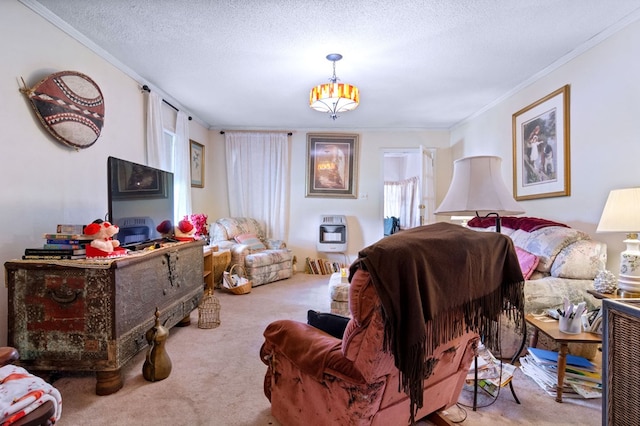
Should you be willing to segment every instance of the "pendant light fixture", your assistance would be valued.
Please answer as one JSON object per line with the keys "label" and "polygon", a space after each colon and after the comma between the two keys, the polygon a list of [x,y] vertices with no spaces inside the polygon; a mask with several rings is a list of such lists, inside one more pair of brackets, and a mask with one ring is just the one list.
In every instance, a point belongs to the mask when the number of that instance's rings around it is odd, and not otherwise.
{"label": "pendant light fixture", "polygon": [[336,61],[342,60],[342,55],[337,53],[333,53],[326,56],[326,59],[333,62],[333,74],[329,81],[331,82],[316,86],[310,90],[310,107],[317,111],[329,113],[329,116],[334,120],[338,117],[338,113],[350,111],[356,108],[359,103],[359,92],[358,88],[350,84],[342,83],[338,83],[335,69]]}

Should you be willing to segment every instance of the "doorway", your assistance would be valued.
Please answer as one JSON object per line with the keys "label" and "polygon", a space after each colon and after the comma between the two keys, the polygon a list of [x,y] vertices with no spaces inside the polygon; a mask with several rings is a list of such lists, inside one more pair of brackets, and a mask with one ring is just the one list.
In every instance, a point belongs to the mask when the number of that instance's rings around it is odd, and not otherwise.
{"label": "doorway", "polygon": [[399,219],[400,230],[420,226],[434,221],[433,211],[435,202],[434,183],[434,163],[435,149],[415,148],[386,148],[382,150],[383,176],[382,219],[395,217]]}

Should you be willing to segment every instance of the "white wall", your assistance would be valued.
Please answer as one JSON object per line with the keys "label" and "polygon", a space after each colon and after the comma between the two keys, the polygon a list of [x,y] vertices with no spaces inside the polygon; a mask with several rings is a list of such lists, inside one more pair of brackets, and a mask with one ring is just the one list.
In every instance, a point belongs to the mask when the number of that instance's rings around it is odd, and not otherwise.
{"label": "white wall", "polygon": [[511,188],[512,176],[512,114],[518,111],[566,84],[570,84],[570,132],[571,196],[525,201],[521,202],[527,216],[537,216],[559,221],[588,232],[596,239],[608,243],[608,269],[617,274],[619,266],[619,253],[624,249],[623,234],[595,234],[600,216],[610,190],[640,185],[638,162],[640,151],[637,126],[640,112],[640,22],[636,22],[480,115],[452,130],[451,134],[453,159],[482,153],[502,156],[505,181]]}
{"label": "white wall", "polygon": [[[291,153],[291,172],[289,230],[287,244],[299,261],[298,270],[302,270],[305,257],[323,257],[339,261],[344,260],[341,255],[321,253],[316,252],[316,243],[318,236],[320,215],[327,214],[346,215],[348,224],[348,255],[350,262],[355,259],[359,250],[383,237],[383,148],[416,148],[422,145],[431,148],[439,148],[436,160],[439,173],[436,177],[437,189],[440,199],[445,195],[448,186],[451,163],[448,131],[403,131],[397,132],[350,130],[341,129],[338,133],[355,133],[359,135],[360,152],[359,161],[358,199],[317,198],[305,198],[306,156],[306,133],[329,132],[325,129],[286,129],[294,131],[290,139]],[[210,138],[217,176],[212,183],[212,190],[216,195],[216,204],[209,212],[210,217],[220,217],[228,215],[226,182],[222,168],[226,169],[224,162],[224,136],[220,135],[218,130],[211,130]]]}
{"label": "white wall", "polygon": [[[3,183],[0,187],[0,221],[5,229],[0,235],[0,262],[20,258],[26,247],[37,247],[43,244],[42,234],[55,231],[57,223],[87,224],[98,218],[104,218],[107,211],[107,156],[114,156],[141,163],[145,163],[144,144],[144,103],[146,96],[141,93],[139,84],[17,1],[2,1],[0,16],[0,49],[2,60],[0,71],[0,156],[2,163],[0,174]],[[105,121],[101,136],[94,145],[86,149],[75,151],[54,140],[36,118],[26,97],[19,90],[22,77],[30,88],[47,75],[63,70],[79,71],[91,77],[100,87],[105,100]],[[6,344],[7,332],[7,290],[3,285],[0,289],[0,345]],[[193,138],[207,144],[208,131],[192,121],[189,128]],[[1,267],[0,279],[5,282],[5,270]]]}

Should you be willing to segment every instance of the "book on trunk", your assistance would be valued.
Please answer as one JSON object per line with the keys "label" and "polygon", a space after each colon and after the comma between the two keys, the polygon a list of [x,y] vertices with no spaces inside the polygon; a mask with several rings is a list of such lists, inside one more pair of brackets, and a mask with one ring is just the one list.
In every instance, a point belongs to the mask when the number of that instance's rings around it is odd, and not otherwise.
{"label": "book on trunk", "polygon": [[43,246],[44,249],[85,249],[85,244],[83,243],[45,243]]}
{"label": "book on trunk", "polygon": [[82,224],[58,224],[56,228],[56,232],[59,233],[82,234],[84,233],[84,228],[85,230],[86,225]]}
{"label": "book on trunk", "polygon": [[91,242],[92,239],[46,239],[46,243],[44,244],[59,244],[74,245],[78,245],[85,244]]}
{"label": "book on trunk", "polygon": [[81,255],[23,255],[22,258],[24,260],[63,260],[82,259],[86,259],[86,255]]}
{"label": "book on trunk", "polygon": [[81,249],[66,249],[58,248],[60,249],[48,248],[26,248],[24,252],[25,255],[41,255],[45,256],[56,255],[85,255],[87,251],[83,248]]}
{"label": "book on trunk", "polygon": [[68,240],[91,241],[93,238],[90,236],[80,233],[45,233],[43,236],[44,239],[51,240]]}

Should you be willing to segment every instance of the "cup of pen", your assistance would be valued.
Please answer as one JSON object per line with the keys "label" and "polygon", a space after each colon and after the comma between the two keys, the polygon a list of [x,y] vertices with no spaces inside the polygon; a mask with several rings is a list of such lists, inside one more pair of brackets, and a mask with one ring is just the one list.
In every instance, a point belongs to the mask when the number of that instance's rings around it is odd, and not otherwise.
{"label": "cup of pen", "polygon": [[582,322],[581,317],[573,316],[572,314],[568,316],[559,316],[559,330],[566,334],[580,334],[582,331]]}
{"label": "cup of pen", "polygon": [[580,334],[582,331],[582,315],[585,311],[586,303],[582,302],[576,305],[569,303],[568,299],[564,297],[564,311],[558,310],[560,315],[559,318],[559,331],[568,334]]}

